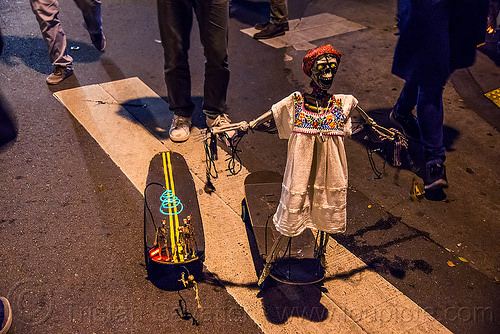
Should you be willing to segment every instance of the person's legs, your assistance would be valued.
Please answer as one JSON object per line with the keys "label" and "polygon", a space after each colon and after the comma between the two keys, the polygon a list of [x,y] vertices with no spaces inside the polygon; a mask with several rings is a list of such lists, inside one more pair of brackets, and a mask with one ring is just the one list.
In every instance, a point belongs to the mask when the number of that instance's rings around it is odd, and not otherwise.
{"label": "person's legs", "polygon": [[401,116],[408,116],[411,114],[417,103],[418,91],[418,84],[410,79],[406,81],[404,86],[396,103],[393,109],[396,115]]}
{"label": "person's legs", "polygon": [[415,106],[416,106],[419,88],[417,83],[413,80],[410,77],[406,82],[394,107],[389,116],[390,120],[401,129],[406,136],[415,140],[420,140],[420,130],[416,119],[412,112]]}
{"label": "person's legs", "polygon": [[67,45],[66,36],[62,28],[61,23],[58,17],[59,13],[59,4],[58,0],[30,0],[31,7],[35,15],[44,39],[49,49],[49,58],[52,65],[57,67],[57,66],[73,70],[72,57],[67,54]]}
{"label": "person's legs", "polygon": [[417,105],[417,116],[421,132],[421,138],[426,166],[424,181],[424,186],[426,190],[431,190],[444,188],[448,186],[444,163],[445,159],[445,148],[443,142],[443,105],[442,101],[443,85],[433,82],[421,84],[419,91]]}
{"label": "person's legs", "polygon": [[194,109],[194,104],[191,98],[191,81],[188,54],[190,46],[190,36],[193,19],[193,8],[190,0],[158,0],[157,4],[158,12],[158,19],[161,39],[164,52],[164,68],[165,82],[167,87],[169,107],[174,114],[174,118],[169,130],[169,136],[172,141],[181,142],[187,140],[190,134],[191,120],[191,116]]}
{"label": "person's legs", "polygon": [[262,30],[254,35],[253,38],[258,39],[266,39],[284,35],[285,31],[289,31],[288,14],[288,9],[287,0],[270,0],[270,18],[268,22],[264,23],[259,23],[255,25],[256,30]]}
{"label": "person's legs", "polygon": [[106,45],[106,40],[104,36],[102,28],[101,7],[101,0],[74,0],[77,5],[81,11],[85,22],[86,27],[90,35],[91,40],[93,44],[99,51],[103,51]]}
{"label": "person's legs", "polygon": [[287,1],[289,0],[271,0],[270,3],[271,8],[270,15],[270,22],[276,25],[278,25],[288,23],[288,10]]}
{"label": "person's legs", "polygon": [[430,161],[437,160],[443,162],[445,161],[445,149],[443,143],[443,110],[442,95],[444,87],[438,84],[432,83],[429,83],[420,85],[417,104],[417,116],[421,132],[421,138],[423,146],[425,160]]}
{"label": "person's legs", "polygon": [[193,17],[191,1],[187,0],[158,0],[158,19],[161,39],[164,52],[164,58],[165,62],[164,67],[165,81],[167,88],[169,105],[170,109],[177,115],[185,117],[190,117],[194,109],[194,105],[191,99],[191,83],[190,70],[188,60],[188,53],[190,46],[190,36]]}
{"label": "person's legs", "polygon": [[214,119],[218,116],[226,112],[226,98],[230,75],[228,67],[228,57],[227,53],[228,41],[228,32],[229,4],[228,0],[215,0],[211,2],[203,1],[197,1],[195,9],[199,25],[200,35],[201,42],[204,48],[204,54],[206,59],[205,68],[204,95],[203,110],[208,119]]}

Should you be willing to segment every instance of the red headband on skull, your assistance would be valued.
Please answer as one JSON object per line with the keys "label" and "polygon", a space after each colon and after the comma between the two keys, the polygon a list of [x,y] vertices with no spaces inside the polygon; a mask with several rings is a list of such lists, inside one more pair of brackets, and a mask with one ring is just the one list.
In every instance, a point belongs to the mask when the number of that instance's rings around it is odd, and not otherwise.
{"label": "red headband on skull", "polygon": [[305,74],[309,77],[311,76],[311,70],[316,59],[320,56],[326,54],[332,54],[336,58],[338,63],[340,63],[341,53],[335,50],[332,46],[328,44],[328,45],[321,46],[317,48],[309,50],[305,57],[304,56],[302,67]]}

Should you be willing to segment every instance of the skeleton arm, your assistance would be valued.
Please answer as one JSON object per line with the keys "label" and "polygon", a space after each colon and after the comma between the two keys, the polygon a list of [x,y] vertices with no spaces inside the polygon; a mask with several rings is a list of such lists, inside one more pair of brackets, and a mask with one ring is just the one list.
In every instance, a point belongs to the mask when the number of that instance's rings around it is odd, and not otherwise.
{"label": "skeleton arm", "polygon": [[233,123],[225,125],[219,127],[215,127],[211,128],[210,132],[215,135],[223,133],[229,131],[240,130],[246,132],[250,129],[256,129],[260,125],[273,120],[273,115],[271,110],[270,110],[255,119],[250,121],[251,122],[244,121],[237,123]]}
{"label": "skeleton arm", "polygon": [[249,123],[250,128],[254,128],[264,123],[272,120],[273,119],[273,115],[272,110],[270,110],[260,116],[258,118],[251,121]]}
{"label": "skeleton arm", "polygon": [[395,136],[395,132],[390,130],[377,124],[361,107],[357,106],[355,108],[369,126],[376,132],[381,136],[390,140],[394,140]]}

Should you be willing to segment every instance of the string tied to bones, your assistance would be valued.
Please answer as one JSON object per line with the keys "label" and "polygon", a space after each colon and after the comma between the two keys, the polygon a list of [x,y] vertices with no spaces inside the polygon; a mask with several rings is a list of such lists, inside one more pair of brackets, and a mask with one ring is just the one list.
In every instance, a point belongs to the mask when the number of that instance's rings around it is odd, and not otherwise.
{"label": "string tied to bones", "polygon": [[[407,159],[411,166],[413,166],[413,162],[406,150],[408,149],[408,140],[404,134],[394,128],[386,128],[376,123],[363,109],[356,105],[356,109],[365,121],[366,134],[369,140],[374,143],[383,143],[392,142],[394,146],[392,164],[395,167],[400,167],[402,163],[401,155],[403,150],[405,150]],[[372,155],[376,150],[367,148],[369,161],[372,168],[378,179],[379,177],[380,179],[383,173],[379,172],[376,167]],[[360,131],[353,131],[354,134]],[[385,159],[384,161],[384,169],[385,167]]]}

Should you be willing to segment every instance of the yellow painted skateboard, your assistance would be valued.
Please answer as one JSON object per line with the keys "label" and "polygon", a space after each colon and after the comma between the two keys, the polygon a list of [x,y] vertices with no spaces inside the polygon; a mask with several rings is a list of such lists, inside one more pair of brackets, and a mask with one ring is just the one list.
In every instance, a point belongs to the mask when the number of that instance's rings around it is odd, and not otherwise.
{"label": "yellow painted skateboard", "polygon": [[174,152],[169,151],[156,154],[150,163],[144,195],[145,199],[144,212],[144,246],[146,267],[148,274],[148,278],[155,286],[167,290],[179,290],[185,288],[182,279],[190,276],[197,281],[202,280],[205,251],[204,233],[194,181],[183,156]]}

